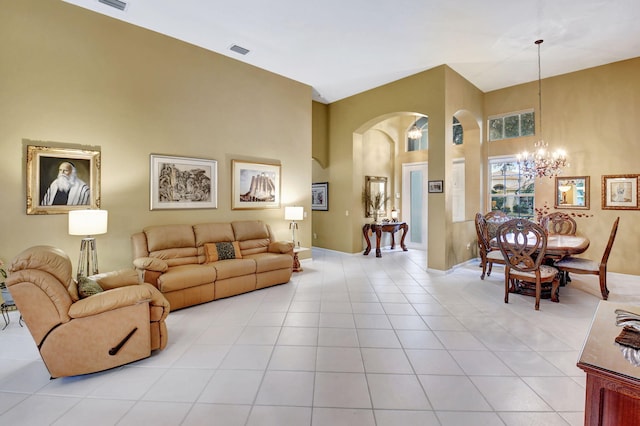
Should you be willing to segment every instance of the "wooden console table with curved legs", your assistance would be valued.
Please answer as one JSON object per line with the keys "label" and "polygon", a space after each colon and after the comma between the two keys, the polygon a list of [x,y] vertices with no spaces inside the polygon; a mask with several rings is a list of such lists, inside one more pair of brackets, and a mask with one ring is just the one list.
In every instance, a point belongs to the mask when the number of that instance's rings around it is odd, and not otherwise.
{"label": "wooden console table with curved legs", "polygon": [[395,249],[395,234],[400,228],[403,231],[400,242],[400,246],[404,252],[408,250],[404,242],[408,231],[408,224],[404,222],[388,222],[384,223],[368,223],[363,226],[363,234],[368,246],[362,255],[368,255],[371,250],[371,244],[369,236],[370,233],[376,233],[376,257],[381,257],[380,240],[381,240],[382,232],[387,232],[391,234],[391,249]]}

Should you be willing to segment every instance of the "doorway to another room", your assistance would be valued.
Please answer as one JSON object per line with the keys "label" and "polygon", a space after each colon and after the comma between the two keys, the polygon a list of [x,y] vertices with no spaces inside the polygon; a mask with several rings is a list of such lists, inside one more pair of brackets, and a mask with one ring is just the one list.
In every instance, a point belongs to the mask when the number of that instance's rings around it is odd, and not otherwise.
{"label": "doorway to another room", "polygon": [[428,166],[426,162],[408,163],[402,165],[402,220],[409,225],[409,232],[405,240],[405,244],[410,248],[426,251],[428,238],[428,200],[427,193],[428,171]]}

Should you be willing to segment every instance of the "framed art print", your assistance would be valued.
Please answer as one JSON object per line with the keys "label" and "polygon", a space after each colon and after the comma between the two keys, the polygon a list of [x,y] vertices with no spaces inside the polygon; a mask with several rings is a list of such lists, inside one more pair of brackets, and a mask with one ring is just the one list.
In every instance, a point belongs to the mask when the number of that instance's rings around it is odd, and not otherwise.
{"label": "framed art print", "polygon": [[260,163],[248,162],[237,160],[232,160],[232,209],[253,209],[276,208],[280,207],[280,165]]}
{"label": "framed art print", "polygon": [[640,175],[636,174],[625,174],[623,175],[606,175],[602,176],[602,209],[633,210],[638,210],[640,207],[638,203],[638,180]]}
{"label": "framed art print", "polygon": [[26,206],[27,214],[64,214],[72,210],[100,208],[100,151],[78,149],[27,145],[27,187]]}
{"label": "framed art print", "polygon": [[150,154],[150,210],[167,209],[188,209],[217,208],[217,161],[208,159]]}
{"label": "framed art print", "polygon": [[443,181],[441,180],[436,180],[432,181],[428,181],[428,192],[431,193],[442,193],[443,191]]}
{"label": "framed art print", "polygon": [[312,210],[321,211],[328,211],[328,182],[324,182],[320,183],[312,183]]}

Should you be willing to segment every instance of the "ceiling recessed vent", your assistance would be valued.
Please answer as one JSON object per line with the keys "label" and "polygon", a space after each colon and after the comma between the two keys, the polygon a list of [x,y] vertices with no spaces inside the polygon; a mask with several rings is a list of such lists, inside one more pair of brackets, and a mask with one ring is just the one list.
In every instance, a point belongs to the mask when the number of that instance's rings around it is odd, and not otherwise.
{"label": "ceiling recessed vent", "polygon": [[97,0],[101,3],[117,9],[121,11],[124,11],[127,5],[127,3],[123,1],[119,0]]}
{"label": "ceiling recessed vent", "polygon": [[237,45],[232,45],[230,48],[231,51],[244,55],[248,54],[250,51],[250,50]]}

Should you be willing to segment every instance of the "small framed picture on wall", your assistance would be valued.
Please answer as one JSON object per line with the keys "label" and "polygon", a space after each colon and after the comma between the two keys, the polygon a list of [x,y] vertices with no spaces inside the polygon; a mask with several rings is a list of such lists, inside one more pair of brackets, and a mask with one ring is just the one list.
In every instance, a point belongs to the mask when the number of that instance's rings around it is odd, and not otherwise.
{"label": "small framed picture on wall", "polygon": [[433,181],[428,181],[428,192],[431,193],[442,193],[443,191],[443,180],[435,180]]}

